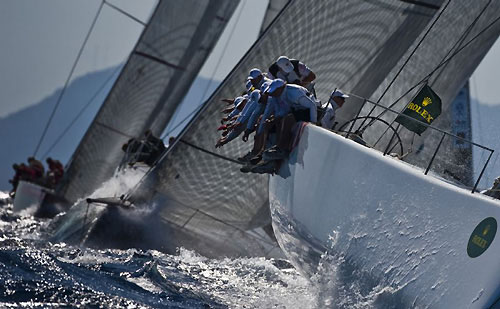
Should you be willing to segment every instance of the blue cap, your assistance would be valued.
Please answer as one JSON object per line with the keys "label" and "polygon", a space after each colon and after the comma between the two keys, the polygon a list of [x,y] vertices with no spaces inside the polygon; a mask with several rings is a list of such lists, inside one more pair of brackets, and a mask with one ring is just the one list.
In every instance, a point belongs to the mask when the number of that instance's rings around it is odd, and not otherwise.
{"label": "blue cap", "polygon": [[261,70],[257,68],[252,68],[254,69],[250,70],[249,75],[247,78],[249,80],[251,80],[257,78],[257,77],[262,75],[262,74]]}

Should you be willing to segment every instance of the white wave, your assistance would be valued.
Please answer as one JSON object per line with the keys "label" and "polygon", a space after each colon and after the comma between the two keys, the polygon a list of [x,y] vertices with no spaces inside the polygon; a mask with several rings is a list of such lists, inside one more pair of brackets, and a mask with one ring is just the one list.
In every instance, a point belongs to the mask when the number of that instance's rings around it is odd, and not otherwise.
{"label": "white wave", "polygon": [[[185,277],[175,282],[176,285],[197,294],[201,293],[208,294],[218,302],[222,303],[231,308],[314,308],[316,303],[314,287],[292,267],[278,268],[275,260],[263,258],[237,258],[209,259],[194,252],[180,248],[178,256],[173,257],[178,263],[177,269],[195,280],[186,280]],[[165,279],[171,282],[177,280],[168,275],[169,270],[167,266],[159,266],[159,271]]]}
{"label": "white wave", "polygon": [[144,175],[144,171],[137,169],[124,169],[126,170],[116,171],[114,175],[91,194],[90,197],[94,198],[97,197],[119,197],[124,194],[128,193],[130,189],[134,188],[135,185],[137,185]]}

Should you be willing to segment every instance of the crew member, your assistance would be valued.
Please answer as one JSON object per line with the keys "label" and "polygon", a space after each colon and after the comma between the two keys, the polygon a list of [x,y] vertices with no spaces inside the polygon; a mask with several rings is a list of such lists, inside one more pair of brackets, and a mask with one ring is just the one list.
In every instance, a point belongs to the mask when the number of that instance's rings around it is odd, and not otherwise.
{"label": "crew member", "polygon": [[296,84],[307,88],[314,81],[316,77],[315,73],[310,70],[306,65],[298,60],[294,59],[290,59],[285,56],[280,56],[269,68],[269,77],[273,79],[279,78],[282,79],[288,83]]}
{"label": "crew member", "polygon": [[321,120],[321,127],[328,129],[334,129],[335,120],[335,116],[336,110],[342,107],[345,102],[345,98],[348,98],[349,96],[345,94],[340,90],[336,90],[332,92],[327,104],[325,113]]}
{"label": "crew member", "polygon": [[50,157],[49,156],[46,160],[49,169],[47,172],[47,185],[52,188],[56,186],[62,178],[64,173],[64,168],[62,164],[59,160],[55,160]]}
{"label": "crew member", "polygon": [[28,160],[29,166],[34,172],[35,176],[33,180],[33,182],[37,183],[38,184],[42,184],[44,183],[45,169],[42,163],[38,160],[33,157],[29,157]]}
{"label": "crew member", "polygon": [[497,177],[494,181],[492,188],[480,192],[486,195],[490,196],[497,199],[500,199],[500,177]]}

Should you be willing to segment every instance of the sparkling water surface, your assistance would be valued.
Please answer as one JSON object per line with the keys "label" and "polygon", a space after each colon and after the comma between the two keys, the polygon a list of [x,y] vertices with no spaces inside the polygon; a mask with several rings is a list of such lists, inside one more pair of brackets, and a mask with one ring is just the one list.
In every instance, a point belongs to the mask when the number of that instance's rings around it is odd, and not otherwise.
{"label": "sparkling water surface", "polygon": [[62,243],[51,243],[46,240],[50,220],[34,218],[28,213],[13,214],[11,205],[0,205],[0,308],[27,308],[75,307],[90,308],[319,308],[317,288],[297,272],[287,261],[261,258],[233,258],[211,259],[201,256],[195,252],[180,248],[177,255],[170,255],[153,250],[144,251],[135,249],[121,250],[112,249],[100,250],[69,245]]}

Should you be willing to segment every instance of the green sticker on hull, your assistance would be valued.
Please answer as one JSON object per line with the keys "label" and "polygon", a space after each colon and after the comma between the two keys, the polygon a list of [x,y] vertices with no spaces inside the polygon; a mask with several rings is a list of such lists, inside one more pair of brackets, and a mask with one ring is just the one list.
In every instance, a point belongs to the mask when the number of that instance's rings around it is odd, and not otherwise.
{"label": "green sticker on hull", "polygon": [[495,236],[497,229],[497,221],[492,217],[488,217],[479,223],[474,230],[471,235],[468,242],[467,249],[467,253],[469,257],[474,258],[479,256],[485,252],[491,244]]}

